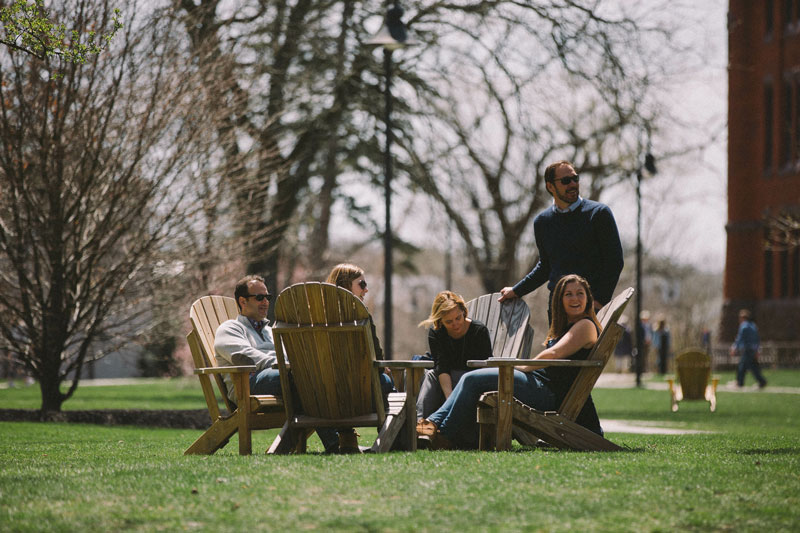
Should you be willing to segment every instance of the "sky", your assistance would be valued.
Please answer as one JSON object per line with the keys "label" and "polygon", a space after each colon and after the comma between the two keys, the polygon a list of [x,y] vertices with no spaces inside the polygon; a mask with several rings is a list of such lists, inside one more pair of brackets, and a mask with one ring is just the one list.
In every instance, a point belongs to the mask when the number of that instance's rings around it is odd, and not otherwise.
{"label": "sky", "polygon": [[[725,262],[727,205],[727,1],[707,0],[691,8],[687,18],[686,36],[700,53],[706,68],[691,72],[670,90],[665,100],[673,113],[692,126],[677,133],[699,144],[708,144],[703,150],[657,162],[658,174],[642,185],[643,208],[642,237],[647,249],[710,272],[723,272]],[[614,211],[623,241],[635,242],[636,232],[635,186],[632,180],[628,187],[619,187],[609,192],[603,199]],[[653,153],[659,158],[659,146],[653,145]]]}
{"label": "sky", "polygon": [[[681,22],[681,28],[674,38],[695,51],[686,61],[686,70],[672,81],[660,97],[663,104],[682,126],[667,132],[661,147],[656,140],[652,151],[657,158],[658,174],[645,180],[642,187],[642,239],[647,252],[669,257],[681,264],[690,264],[706,272],[721,273],[724,269],[726,240],[725,227],[727,216],[727,29],[727,0],[705,0],[695,3],[675,1],[669,3],[670,17]],[[413,216],[421,210],[429,207],[395,198],[393,202],[393,226],[400,236],[421,246],[443,246],[441,223],[435,216]],[[635,180],[628,181],[609,189],[601,198],[614,212],[624,245],[633,247],[636,240],[636,209]],[[702,147],[681,155],[671,154],[674,144]],[[369,191],[367,195],[375,195],[374,200],[361,199],[382,207],[381,191]],[[344,221],[339,227],[343,234],[353,235],[351,225]],[[628,0],[618,0],[624,6]],[[662,0],[647,0],[658,3]]]}

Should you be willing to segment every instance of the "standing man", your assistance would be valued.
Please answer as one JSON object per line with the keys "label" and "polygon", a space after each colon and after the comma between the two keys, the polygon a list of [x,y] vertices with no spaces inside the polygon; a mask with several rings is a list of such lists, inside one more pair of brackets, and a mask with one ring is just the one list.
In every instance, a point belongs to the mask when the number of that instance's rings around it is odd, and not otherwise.
{"label": "standing man", "polygon": [[[279,371],[271,367],[277,360],[271,327],[267,323],[266,318],[272,296],[268,291],[263,277],[249,274],[237,282],[234,295],[239,311],[238,318],[225,321],[217,328],[214,346],[219,364],[223,366],[233,366],[256,365],[256,372],[250,375],[250,394],[282,396]],[[339,442],[335,430],[328,428],[319,428],[317,432],[327,452],[336,452],[339,448]],[[231,400],[236,401],[234,386],[230,374],[222,374],[228,390],[228,395]]]}
{"label": "standing man", "polygon": [[737,372],[737,383],[739,387],[743,387],[745,375],[747,370],[751,370],[758,383],[760,388],[766,387],[767,382],[762,375],[757,358],[760,346],[760,340],[757,326],[751,319],[750,313],[746,308],[739,311],[739,327],[736,338],[730,349],[730,355],[733,356],[738,352],[740,356]]}
{"label": "standing man", "polygon": [[[579,194],[579,177],[570,162],[563,160],[550,165],[545,169],[544,177],[546,189],[553,197],[553,205],[542,212],[534,219],[534,233],[540,259],[531,272],[513,287],[506,287],[501,290],[500,301],[523,296],[531,292],[546,282],[551,292],[560,278],[568,274],[578,274],[589,282],[594,299],[595,308],[599,309],[611,300],[623,266],[622,247],[614,217],[610,209],[604,204],[581,198]],[[548,320],[551,311],[548,307]]]}

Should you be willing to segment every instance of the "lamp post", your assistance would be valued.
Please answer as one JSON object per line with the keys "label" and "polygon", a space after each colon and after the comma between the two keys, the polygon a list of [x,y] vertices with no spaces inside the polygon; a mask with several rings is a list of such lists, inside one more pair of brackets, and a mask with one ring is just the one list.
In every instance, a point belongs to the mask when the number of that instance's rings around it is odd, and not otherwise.
{"label": "lamp post", "polygon": [[644,327],[641,320],[642,308],[642,253],[641,230],[641,216],[642,212],[641,201],[641,184],[643,177],[643,168],[652,174],[657,172],[655,165],[655,157],[651,154],[647,152],[643,166],[637,170],[636,192],[637,204],[637,234],[636,257],[636,318],[635,322],[636,326],[636,358],[635,363],[636,369],[636,383],[637,387],[641,387],[641,377],[644,370],[645,342],[644,336]]}
{"label": "lamp post", "polygon": [[408,39],[406,28],[402,20],[403,10],[399,7],[398,2],[394,1],[392,6],[388,8],[381,30],[372,38],[365,42],[368,46],[383,47],[384,57],[383,63],[385,78],[384,98],[385,104],[384,120],[385,124],[385,140],[384,163],[385,168],[384,185],[385,213],[384,240],[384,353],[386,359],[392,359],[392,278],[393,270],[392,255],[391,200],[392,163],[391,148],[393,137],[393,132],[391,119],[392,105],[391,85],[392,69],[392,51],[414,43]]}

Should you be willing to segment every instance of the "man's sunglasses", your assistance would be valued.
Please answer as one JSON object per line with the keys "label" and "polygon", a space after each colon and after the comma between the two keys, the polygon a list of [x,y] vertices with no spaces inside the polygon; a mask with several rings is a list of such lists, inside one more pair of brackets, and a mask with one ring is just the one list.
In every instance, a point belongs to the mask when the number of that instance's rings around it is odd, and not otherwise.
{"label": "man's sunglasses", "polygon": [[366,280],[362,279],[359,283],[359,287],[363,290],[364,290],[367,288],[367,284]]}
{"label": "man's sunglasses", "polygon": [[262,302],[265,299],[270,302],[271,302],[273,298],[273,294],[259,294],[255,295],[248,295],[245,297],[250,298],[255,298],[258,302]]}
{"label": "man's sunglasses", "polygon": [[554,179],[549,181],[554,182],[559,181],[561,184],[565,186],[570,184],[570,182],[573,182],[577,184],[579,181],[579,175],[577,174],[573,174],[575,175],[563,177],[559,179]]}

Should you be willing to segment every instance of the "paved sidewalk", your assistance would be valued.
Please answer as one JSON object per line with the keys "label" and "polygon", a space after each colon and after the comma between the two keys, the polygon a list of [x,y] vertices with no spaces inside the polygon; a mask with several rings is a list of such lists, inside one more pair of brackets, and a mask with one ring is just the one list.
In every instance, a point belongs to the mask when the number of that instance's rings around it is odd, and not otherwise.
{"label": "paved sidewalk", "polygon": [[[769,393],[800,394],[800,387],[783,387],[773,386],[768,384],[764,389],[760,389],[756,383],[752,383],[743,387],[738,387],[734,379],[725,383],[720,383],[716,391],[743,393]],[[596,387],[601,388],[634,388],[636,385],[636,376],[632,373],[623,373],[603,372],[597,382]],[[654,374],[643,374],[642,377],[643,388],[650,390],[668,390],[668,386],[665,375],[662,381],[652,381]]]}

